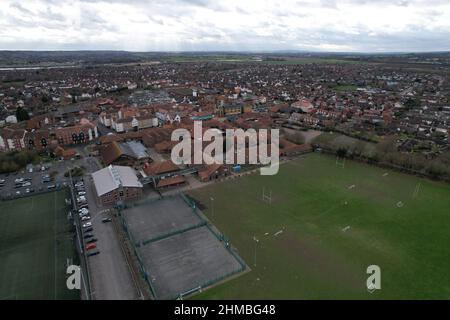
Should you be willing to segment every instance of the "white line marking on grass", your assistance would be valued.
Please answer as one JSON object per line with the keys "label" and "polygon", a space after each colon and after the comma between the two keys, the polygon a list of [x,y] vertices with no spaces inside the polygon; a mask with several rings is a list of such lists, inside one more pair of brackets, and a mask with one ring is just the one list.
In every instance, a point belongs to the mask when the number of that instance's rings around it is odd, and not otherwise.
{"label": "white line marking on grass", "polygon": [[274,234],[274,238],[275,237],[281,234],[282,232],[283,234],[283,230],[280,230]]}

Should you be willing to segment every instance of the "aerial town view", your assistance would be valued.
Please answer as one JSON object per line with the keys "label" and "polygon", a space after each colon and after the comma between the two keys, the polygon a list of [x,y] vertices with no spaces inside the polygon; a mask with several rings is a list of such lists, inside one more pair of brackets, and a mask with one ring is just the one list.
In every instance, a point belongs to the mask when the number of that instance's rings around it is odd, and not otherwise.
{"label": "aerial town view", "polygon": [[[212,313],[277,315],[275,305],[261,301],[284,300],[450,300],[450,2],[434,0],[431,8],[423,1],[265,1],[85,1],[0,1],[0,300],[154,300],[173,300],[171,314],[208,316]],[[258,307],[204,309],[193,307],[198,300],[258,300]]]}

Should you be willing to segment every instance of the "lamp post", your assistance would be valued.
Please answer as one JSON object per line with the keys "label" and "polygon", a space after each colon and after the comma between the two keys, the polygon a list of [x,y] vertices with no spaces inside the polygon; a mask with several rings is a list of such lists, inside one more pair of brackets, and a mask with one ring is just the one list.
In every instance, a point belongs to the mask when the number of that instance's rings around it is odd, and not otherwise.
{"label": "lamp post", "polygon": [[211,203],[212,217],[213,219],[214,215],[214,198],[212,197],[210,197]]}

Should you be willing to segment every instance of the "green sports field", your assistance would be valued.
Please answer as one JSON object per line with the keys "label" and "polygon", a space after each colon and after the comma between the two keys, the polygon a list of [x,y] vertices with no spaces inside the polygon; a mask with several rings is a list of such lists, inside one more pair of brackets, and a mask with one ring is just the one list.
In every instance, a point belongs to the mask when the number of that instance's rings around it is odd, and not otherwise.
{"label": "green sports field", "polygon": [[[200,201],[207,208],[203,211],[223,233],[228,237],[252,270],[244,275],[197,295],[195,299],[432,299],[450,299],[450,186],[443,184],[383,169],[349,161],[343,167],[337,166],[335,157],[317,154],[311,154],[282,165],[278,174],[273,176],[250,175],[191,191],[190,195]],[[381,289],[369,294],[366,286],[368,265],[378,265],[381,269]],[[267,196],[272,190],[271,204],[261,201],[264,187]]]}
{"label": "green sports field", "polygon": [[75,248],[73,242],[73,237],[67,217],[68,208],[65,203],[66,191],[59,191],[8,201],[0,202],[0,299],[79,299],[79,291],[71,291],[66,288],[66,259],[75,257]]}

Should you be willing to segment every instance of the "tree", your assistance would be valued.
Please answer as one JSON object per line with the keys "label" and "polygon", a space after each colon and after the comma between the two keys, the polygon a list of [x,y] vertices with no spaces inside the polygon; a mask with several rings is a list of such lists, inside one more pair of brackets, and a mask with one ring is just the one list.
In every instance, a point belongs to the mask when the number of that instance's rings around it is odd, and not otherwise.
{"label": "tree", "polygon": [[30,118],[28,112],[23,108],[22,107],[18,107],[16,110],[16,117],[19,122],[22,121],[31,119]]}
{"label": "tree", "polygon": [[420,107],[420,100],[416,98],[408,98],[408,99],[404,104],[405,107],[409,110],[419,107]]}
{"label": "tree", "polygon": [[49,98],[47,94],[43,94],[41,98],[42,103],[46,104],[47,103],[49,102]]}
{"label": "tree", "polygon": [[346,157],[347,153],[347,149],[344,147],[339,147],[337,151],[336,150],[336,155],[341,158],[342,158]]}

